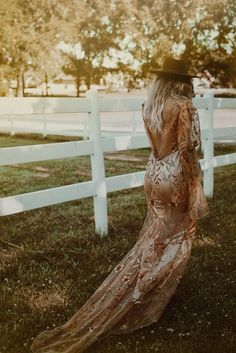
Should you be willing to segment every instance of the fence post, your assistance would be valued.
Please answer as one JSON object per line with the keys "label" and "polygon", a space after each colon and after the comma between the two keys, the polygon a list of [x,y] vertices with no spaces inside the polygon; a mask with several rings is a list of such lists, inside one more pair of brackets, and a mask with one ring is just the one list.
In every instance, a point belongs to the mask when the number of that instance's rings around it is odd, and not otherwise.
{"label": "fence post", "polygon": [[86,97],[90,98],[90,104],[91,110],[88,117],[89,129],[89,138],[93,140],[94,144],[94,153],[91,157],[92,178],[96,183],[96,194],[93,199],[94,199],[94,205],[95,227],[97,233],[102,236],[108,234],[108,226],[107,203],[107,191],[106,187],[105,174],[104,159],[102,145],[101,126],[99,110],[98,105],[98,96],[96,90],[90,90],[86,92]]}
{"label": "fence post", "polygon": [[213,156],[214,158],[214,140],[213,136],[214,122],[214,97],[213,93],[211,93],[207,92],[203,97],[208,98],[207,118],[208,117],[207,121],[208,135],[204,143],[204,159],[207,160],[207,168],[204,172],[204,192],[206,196],[211,198],[213,197],[214,179]]}

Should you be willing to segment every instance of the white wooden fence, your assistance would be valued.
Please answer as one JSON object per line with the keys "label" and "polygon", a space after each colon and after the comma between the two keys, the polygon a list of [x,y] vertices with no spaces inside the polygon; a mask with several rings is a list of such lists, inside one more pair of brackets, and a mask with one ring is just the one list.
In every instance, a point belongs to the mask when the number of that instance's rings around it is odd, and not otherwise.
{"label": "white wooden fence", "polygon": [[[146,134],[129,135],[101,138],[100,112],[140,111],[142,103],[147,97],[117,98],[99,98],[96,91],[87,91],[86,98],[0,98],[0,114],[72,113],[88,113],[89,129],[90,135],[88,140],[14,147],[0,148],[0,166],[30,162],[88,155],[91,157],[92,175],[92,180],[75,184],[0,198],[0,216],[8,215],[77,199],[82,199],[88,197],[93,197],[94,203],[95,227],[97,234],[104,235],[108,233],[107,200],[108,192],[137,187],[144,184],[144,171],[109,177],[105,177],[104,160],[103,153],[132,149],[149,147],[149,142]],[[213,129],[213,118],[214,108],[231,108],[236,109],[236,99],[214,98],[211,93],[202,98],[194,98],[193,102],[196,107],[205,112],[204,128],[201,132],[204,150],[204,158],[199,161],[204,174],[204,191],[207,197],[213,197],[213,182],[214,168],[235,163],[236,159],[236,153],[219,156],[214,156],[214,137],[236,136],[236,128]],[[203,118],[202,113],[200,117],[201,123]]]}

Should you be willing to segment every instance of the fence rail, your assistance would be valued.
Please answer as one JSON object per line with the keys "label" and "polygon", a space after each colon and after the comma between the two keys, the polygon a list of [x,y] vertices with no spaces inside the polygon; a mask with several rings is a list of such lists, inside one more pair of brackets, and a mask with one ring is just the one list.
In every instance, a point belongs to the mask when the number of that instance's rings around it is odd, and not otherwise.
{"label": "fence rail", "polygon": [[[43,138],[48,135],[75,136],[83,137],[85,140],[89,137],[88,114],[88,108],[89,102],[88,98],[39,98],[29,97],[29,102],[24,106],[24,98],[22,103],[20,98],[5,98],[0,98],[1,105],[0,112],[0,131],[5,132],[9,132],[12,137],[17,133],[35,133],[42,134]],[[144,132],[144,127],[142,123],[140,104],[146,97],[129,98],[129,97],[118,98],[110,97],[99,97],[98,108],[102,113],[118,113],[124,111],[132,114],[125,119],[126,125],[119,128],[115,128],[110,115],[109,119],[111,126],[106,126],[107,121],[102,124],[102,136],[107,137],[114,135],[135,134],[138,132]],[[235,100],[228,98],[215,98],[213,104],[213,109],[222,109],[235,108]],[[199,110],[200,115],[207,109],[208,99],[203,97],[194,99],[195,103]],[[214,129],[214,138],[218,138],[217,129]],[[234,136],[234,130],[228,137]],[[202,119],[203,124],[206,119]],[[205,126],[202,126],[203,131]]]}
{"label": "fence rail", "polygon": [[[5,216],[37,208],[88,197],[93,197],[94,203],[95,227],[97,234],[104,235],[108,233],[107,201],[107,193],[141,186],[144,182],[144,171],[109,177],[105,177],[104,158],[104,153],[148,147],[150,143],[145,133],[132,135],[118,136],[103,138],[101,134],[100,112],[140,111],[142,103],[147,97],[129,98],[99,98],[96,91],[87,91],[86,98],[11,98],[0,98],[1,114],[10,114],[19,112],[19,114],[52,113],[82,112],[88,114],[88,124],[89,140],[14,147],[0,148],[0,166],[23,163],[79,156],[91,156],[92,180],[75,184],[0,198],[0,215]],[[214,98],[211,93],[201,98],[194,98],[193,102],[196,107],[205,111],[200,115],[201,125],[201,134],[203,145],[204,158],[199,161],[204,175],[204,192],[208,198],[213,196],[214,180],[214,168],[236,163],[236,153],[219,156],[214,156],[214,137],[231,136],[236,135],[236,128],[213,129],[213,116],[215,108],[236,108],[236,99]]]}

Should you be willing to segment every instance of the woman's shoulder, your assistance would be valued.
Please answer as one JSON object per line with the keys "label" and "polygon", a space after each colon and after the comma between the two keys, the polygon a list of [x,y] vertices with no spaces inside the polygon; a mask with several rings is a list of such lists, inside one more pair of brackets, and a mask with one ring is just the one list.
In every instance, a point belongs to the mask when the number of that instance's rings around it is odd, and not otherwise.
{"label": "woman's shoulder", "polygon": [[187,113],[188,115],[192,115],[195,114],[196,110],[197,110],[192,101],[193,100],[187,99],[179,99],[177,100],[176,100],[175,104],[176,110],[175,108],[176,113],[181,113],[185,115]]}
{"label": "woman's shoulder", "polygon": [[187,98],[186,99],[180,98],[181,99],[176,99],[175,103],[180,107],[194,107],[192,100]]}
{"label": "woman's shoulder", "polygon": [[164,108],[164,112],[168,115],[177,115],[180,111],[181,110],[188,106],[188,104],[189,104],[187,100],[179,98],[180,99],[176,98],[168,97],[165,101]]}
{"label": "woman's shoulder", "polygon": [[191,99],[178,99],[180,100],[176,100],[178,101],[176,102],[179,107],[183,109],[186,108],[192,112],[197,110],[197,109],[193,103]]}

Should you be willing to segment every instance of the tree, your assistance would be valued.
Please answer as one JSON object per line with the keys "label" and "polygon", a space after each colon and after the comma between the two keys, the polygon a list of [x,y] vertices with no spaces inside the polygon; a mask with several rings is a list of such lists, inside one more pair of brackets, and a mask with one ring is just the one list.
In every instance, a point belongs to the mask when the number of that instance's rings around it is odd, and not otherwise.
{"label": "tree", "polygon": [[182,42],[188,38],[191,28],[189,25],[189,21],[195,17],[195,10],[203,1],[191,1],[185,0],[181,1],[173,0],[160,0],[156,1],[146,0],[134,0],[129,3],[129,21],[126,25],[126,32],[128,32],[130,38],[126,50],[133,55],[134,59],[140,62],[139,76],[147,78],[150,67],[154,67],[159,68],[165,56],[170,55],[176,55],[174,49],[174,45]]}
{"label": "tree", "polygon": [[[208,0],[131,0],[127,2],[123,0],[54,0],[0,0],[0,75],[3,83],[5,77],[9,81],[14,77],[18,80],[17,95],[24,95],[24,73],[30,68],[45,81],[53,79],[60,69],[74,76],[77,87],[77,93],[79,97],[81,80],[84,80],[89,90],[91,82],[99,82],[100,78],[108,71],[119,71],[124,73],[128,87],[133,87],[140,78],[148,78],[150,67],[160,67],[164,56],[171,55],[185,58],[189,64],[197,72],[207,71],[216,77],[214,85],[235,86],[235,69],[236,51],[235,47],[236,15],[236,0],[217,0],[213,3]],[[73,52],[64,52],[61,56],[56,48],[62,40],[72,46],[80,44],[81,50],[79,56]],[[111,58],[114,64],[112,69],[106,66],[106,58]],[[6,82],[1,89],[6,90]]]}
{"label": "tree", "polygon": [[79,94],[79,89],[78,87],[83,77],[88,90],[89,89],[92,81],[97,81],[103,76],[106,71],[106,67],[104,65],[104,58],[110,56],[110,48],[120,49],[119,42],[122,37],[124,37],[124,28],[123,24],[125,19],[127,19],[126,5],[121,2],[122,1],[113,2],[106,0],[102,2],[98,0],[91,1],[87,0],[82,0],[73,4],[74,14],[73,20],[68,26],[66,30],[65,37],[71,44],[80,44],[81,50],[79,57],[73,54],[65,54],[64,56],[67,62],[63,67],[64,71],[73,75],[75,78],[77,85],[77,94]]}
{"label": "tree", "polygon": [[52,72],[52,67],[49,62],[53,63],[52,49],[60,39],[59,30],[61,24],[64,18],[64,7],[63,2],[52,0],[45,1],[37,0],[32,1],[28,0],[10,0],[7,2],[0,0],[1,10],[1,32],[2,46],[7,53],[9,60],[8,64],[11,69],[11,78],[15,75],[17,82],[16,96],[24,96],[24,74],[29,68],[33,67],[35,71],[43,73],[44,77]]}
{"label": "tree", "polygon": [[205,3],[202,7],[198,9],[197,13],[191,28],[191,34],[189,38],[185,40],[186,49],[183,55],[183,57],[197,69],[204,77],[204,71],[208,72],[216,78],[212,86],[236,87],[236,2],[233,0],[228,0],[226,1],[220,1],[213,3]]}

